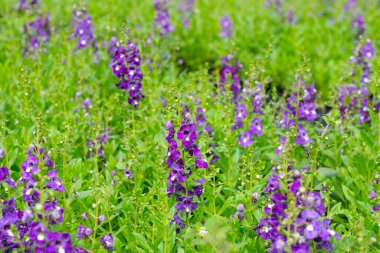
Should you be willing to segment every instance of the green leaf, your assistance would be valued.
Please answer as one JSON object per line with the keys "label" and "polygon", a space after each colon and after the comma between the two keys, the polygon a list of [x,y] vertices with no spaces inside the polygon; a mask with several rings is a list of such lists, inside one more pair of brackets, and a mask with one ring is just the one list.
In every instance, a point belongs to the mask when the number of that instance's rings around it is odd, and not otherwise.
{"label": "green leaf", "polygon": [[324,176],[329,177],[337,176],[339,174],[337,170],[331,168],[327,168],[323,167],[321,169],[320,167],[318,171],[319,173],[320,174]]}

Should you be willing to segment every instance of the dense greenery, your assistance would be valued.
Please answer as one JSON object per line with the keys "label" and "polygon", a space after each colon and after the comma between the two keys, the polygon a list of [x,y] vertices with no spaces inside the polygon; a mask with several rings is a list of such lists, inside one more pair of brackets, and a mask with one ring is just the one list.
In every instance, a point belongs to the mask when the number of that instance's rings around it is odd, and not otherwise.
{"label": "dense greenery", "polygon": [[[293,0],[283,1],[283,16],[272,7],[267,7],[264,0],[195,0],[188,28],[184,28],[176,0],[169,1],[168,8],[175,30],[162,37],[155,27],[155,12],[152,0],[70,1],[42,0],[38,7],[27,10],[17,10],[18,1],[0,0],[0,149],[6,151],[0,165],[9,168],[11,177],[15,182],[23,176],[23,165],[31,146],[40,164],[35,177],[40,186],[40,204],[56,195],[59,206],[64,209],[63,222],[50,226],[44,221],[51,231],[68,232],[75,247],[82,247],[91,252],[106,252],[100,241],[102,236],[112,233],[116,252],[267,252],[272,243],[259,237],[254,229],[267,215],[264,210],[271,200],[271,192],[265,192],[270,176],[278,171],[281,193],[288,192],[288,181],[296,170],[302,174],[302,192],[320,192],[326,211],[322,217],[331,219],[330,228],[341,236],[340,240],[331,236],[334,252],[380,252],[380,213],[372,208],[379,204],[380,184],[380,113],[374,107],[380,100],[380,79],[378,49],[380,45],[379,1],[360,1],[346,13],[343,9],[347,2],[342,0],[310,1]],[[196,142],[203,157],[207,157],[208,169],[193,166],[186,187],[194,186],[197,179],[205,178],[203,194],[194,200],[198,205],[189,215],[181,216],[187,225],[177,233],[172,220],[176,210],[176,198],[168,197],[169,173],[165,123],[171,119],[177,132],[182,125],[184,105],[189,108],[192,120],[196,121],[197,108],[201,106],[214,135],[209,135],[198,125]],[[368,84],[368,120],[360,125],[358,109],[342,119],[339,105],[339,86],[351,84],[360,87],[360,75],[352,76],[352,68],[359,69],[350,59],[358,45],[364,45],[367,38],[371,39],[376,55],[370,60],[371,80]],[[128,40],[137,43],[141,55],[142,89],[144,97],[135,109],[128,103],[129,93],[114,86],[120,81],[112,69],[113,55],[108,52],[109,41],[115,35],[123,47]],[[300,130],[297,126],[302,120],[297,111],[294,125],[279,129],[288,96],[302,92],[301,77],[308,86],[315,81],[318,118],[303,123],[313,143],[299,144],[297,140]],[[73,9],[83,5],[92,18],[95,37],[99,47],[97,64],[92,46],[76,51],[77,39],[69,39],[75,29],[71,24]],[[36,53],[22,56],[28,41],[22,27],[40,16],[50,15],[51,37]],[[254,136],[252,145],[245,148],[238,141],[243,129],[231,130],[235,122],[236,107],[239,103],[247,105],[248,115],[242,127],[247,130],[252,119],[259,117],[262,123],[262,135]],[[229,88],[233,80],[227,78],[225,92],[219,88],[223,66],[222,57],[233,53],[244,68],[239,71],[240,95],[238,103]],[[25,210],[28,206],[23,195],[25,181],[14,188],[0,177],[0,203],[13,196],[18,209]],[[58,193],[44,187],[49,169],[41,163],[47,149],[66,191]],[[263,114],[252,114],[251,93],[262,83]],[[231,39],[220,36],[220,16],[229,15],[233,24]],[[366,31],[358,37],[352,21],[359,12],[365,19]],[[94,230],[89,238],[77,239],[77,232],[79,223]],[[193,164],[197,157],[185,152],[186,148],[180,151],[186,165]],[[295,199],[289,197],[287,213],[300,211]],[[288,137],[283,153],[276,154],[282,135]],[[294,10],[294,22],[288,22],[288,10]],[[205,153],[220,156],[216,163],[211,163],[212,156]],[[95,139],[103,134],[107,136],[105,143]],[[100,214],[106,215],[104,222],[97,222]],[[39,213],[38,206],[31,205],[32,212]],[[243,211],[236,210],[239,204],[245,205]],[[283,220],[284,224],[291,224],[290,218]],[[134,175],[128,178],[127,167]],[[244,217],[233,218],[240,213],[244,213]],[[88,221],[80,216],[87,213]],[[104,152],[104,158],[100,155],[99,148]]]}

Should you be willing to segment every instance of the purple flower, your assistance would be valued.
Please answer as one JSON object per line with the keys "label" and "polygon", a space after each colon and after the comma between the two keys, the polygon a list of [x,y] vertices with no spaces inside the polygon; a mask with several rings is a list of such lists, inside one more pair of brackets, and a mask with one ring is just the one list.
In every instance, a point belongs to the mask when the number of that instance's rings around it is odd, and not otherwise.
{"label": "purple flower", "polygon": [[268,179],[268,184],[266,188],[265,187],[264,192],[269,193],[269,194],[274,192],[278,190],[279,188],[279,183],[278,176],[276,174],[272,174]]}
{"label": "purple flower", "polygon": [[208,168],[208,164],[206,159],[201,157],[198,157],[195,162],[196,165],[198,169],[204,168],[206,169]]}
{"label": "purple flower", "polygon": [[120,89],[128,91],[129,95],[128,102],[131,105],[136,108],[140,101],[144,96],[142,93],[142,84],[143,76],[141,70],[141,59],[140,52],[136,44],[130,41],[128,41],[125,46],[118,46],[112,56],[111,55],[113,72],[119,79],[119,83],[115,85]]}
{"label": "purple flower", "polygon": [[114,244],[112,233],[107,234],[109,235],[105,235],[101,237],[100,243],[103,247],[109,251],[114,251],[115,249],[113,248]]}
{"label": "purple flower", "polygon": [[183,168],[176,164],[172,167],[171,173],[170,171],[168,178],[168,182],[171,184],[175,183],[177,184],[181,184],[185,182],[186,180],[186,176],[184,173]]}
{"label": "purple flower", "polygon": [[82,213],[81,216],[83,220],[88,220],[88,217],[86,213]]}
{"label": "purple flower", "polygon": [[373,189],[370,193],[369,197],[370,199],[374,199],[376,197],[376,193]]}
{"label": "purple flower", "polygon": [[98,224],[102,223],[105,219],[105,215],[104,214],[100,214],[102,215],[99,215],[98,220]]}
{"label": "purple flower", "polygon": [[3,159],[5,155],[5,153],[4,149],[0,149],[0,159]]}
{"label": "purple flower", "polygon": [[356,0],[348,0],[345,6],[344,7],[343,11],[344,13],[348,13],[350,9],[354,9],[356,5]]}
{"label": "purple flower", "polygon": [[254,204],[258,201],[259,195],[257,192],[254,192],[252,195],[252,204]]}
{"label": "purple flower", "polygon": [[60,179],[57,174],[57,170],[55,169],[48,172],[47,175],[50,179],[47,185],[46,184],[46,188],[52,189],[60,192],[64,192],[65,191],[65,187],[62,185],[62,181]]}
{"label": "purple flower", "polygon": [[183,27],[185,28],[189,28],[190,18],[193,14],[193,9],[195,0],[179,0],[178,4],[178,8],[181,14]]}
{"label": "purple flower", "polygon": [[44,203],[44,210],[45,218],[49,223],[53,225],[58,223],[62,223],[63,221],[63,215],[64,209],[58,206],[56,200],[52,201],[49,201]]}
{"label": "purple flower", "polygon": [[78,239],[90,237],[91,236],[93,232],[91,228],[88,228],[81,224],[79,224],[77,232],[77,237]]}
{"label": "purple flower", "polygon": [[177,134],[177,138],[182,141],[182,145],[183,145],[185,149],[189,148],[195,141],[197,139],[197,135],[193,124],[190,124],[186,125],[182,125],[180,129]]}
{"label": "purple flower", "polygon": [[306,199],[302,202],[304,202],[304,206],[308,208],[312,208],[321,215],[324,215],[325,213],[325,208],[322,202],[322,198],[320,193],[315,191],[311,191],[313,192],[308,193]]}
{"label": "purple flower", "polygon": [[245,132],[241,132],[240,137],[239,136],[238,141],[243,148],[245,148],[251,145],[252,145],[253,141],[252,140],[253,137],[251,131],[247,131]]}
{"label": "purple flower", "polygon": [[23,198],[26,203],[31,207],[33,206],[40,201],[40,193],[38,189],[34,187],[36,180],[33,178],[31,178],[26,184],[24,189],[23,192]]}
{"label": "purple flower", "polygon": [[254,113],[262,115],[264,114],[263,109],[262,111],[263,105],[263,100],[262,102],[263,96],[260,94],[262,89],[262,84],[258,83],[256,86],[257,88],[256,92],[252,94],[253,101],[252,99],[253,113]]}
{"label": "purple flower", "polygon": [[286,136],[281,136],[280,140],[280,144],[276,149],[275,153],[278,155],[284,150],[287,139]]}
{"label": "purple flower", "polygon": [[[196,195],[199,199],[203,192],[203,185],[205,179],[196,180],[196,184],[192,187],[187,181],[189,177],[193,172],[191,165],[185,166],[184,157],[181,157],[181,151],[187,151],[188,155],[195,158],[195,165],[198,169],[203,168],[208,168],[207,160],[203,158],[203,157],[196,142],[198,136],[196,132],[195,125],[191,117],[190,110],[188,106],[182,104],[183,110],[181,114],[184,117],[181,122],[180,130],[176,133],[173,122],[168,120],[165,125],[165,128],[168,132],[166,136],[166,140],[168,143],[167,159],[166,160],[167,167],[171,169],[168,176],[168,180],[169,186],[167,187],[168,197],[174,196],[177,203],[175,207],[177,211],[173,218],[172,222],[177,225],[176,232],[179,233],[186,226],[181,217],[181,216],[188,215],[189,211],[194,211],[197,205],[194,201]],[[198,127],[204,125],[206,121],[204,116],[203,109],[198,109],[197,114]],[[179,145],[175,139],[176,135],[178,140],[180,140],[182,145]]]}
{"label": "purple flower", "polygon": [[26,12],[27,11],[28,11],[33,8],[37,9],[39,7],[40,1],[41,0],[20,0],[18,5],[17,8],[19,11],[22,10]]}
{"label": "purple flower", "polygon": [[129,179],[133,178],[133,174],[131,170],[129,169],[124,169],[124,173],[127,179]]}
{"label": "purple flower", "polygon": [[76,247],[78,248],[74,248],[74,253],[90,253],[82,247]]}
{"label": "purple flower", "polygon": [[312,141],[310,138],[309,138],[307,130],[303,128],[304,127],[300,124],[298,127],[296,139],[295,143],[298,145],[306,145],[313,142]]}
{"label": "purple flower", "polygon": [[373,59],[373,58],[375,54],[375,50],[373,44],[371,40],[367,39],[365,43],[361,48],[359,53],[360,57],[361,57],[365,58],[369,60]]}
{"label": "purple flower", "polygon": [[260,220],[258,225],[254,228],[255,232],[259,235],[259,237],[265,240],[273,239],[280,235],[277,229],[279,223],[277,219],[266,218]]}
{"label": "purple flower", "polygon": [[35,57],[37,55],[37,51],[40,49],[41,45],[47,43],[50,39],[51,34],[50,21],[50,17],[48,16],[44,18],[39,16],[34,22],[31,22],[25,25],[24,26],[24,32],[23,32],[26,36],[27,37],[27,41],[23,54],[25,56],[31,53],[33,53]]}
{"label": "purple flower", "polygon": [[198,204],[194,203],[192,197],[186,197],[182,199],[181,202],[176,205],[176,208],[178,212],[182,212],[185,211],[187,213],[196,209],[197,205]]}
{"label": "purple flower", "polygon": [[33,155],[29,155],[26,160],[22,163],[22,179],[26,181],[27,180],[31,179],[34,174],[38,172],[39,169],[38,164],[39,163],[38,159],[34,156]]}
{"label": "purple flower", "polygon": [[261,136],[263,133],[262,129],[263,127],[262,123],[260,118],[254,118],[252,121],[251,126],[250,124],[249,131],[253,134],[254,134],[258,136]]}
{"label": "purple flower", "polygon": [[310,248],[308,244],[294,244],[291,246],[292,252],[293,253],[311,253]]}
{"label": "purple flower", "polygon": [[[262,218],[254,229],[258,236],[265,240],[271,240],[270,252],[283,252],[288,243],[292,241],[291,252],[312,252],[321,250],[323,248],[329,252],[332,252],[333,248],[330,242],[331,236],[340,239],[340,236],[331,229],[329,219],[323,219],[322,215],[324,215],[325,210],[320,193],[314,191],[310,192],[299,192],[302,177],[301,172],[297,170],[293,170],[293,174],[291,178],[284,182],[287,186],[283,194],[279,193],[282,189],[279,188],[279,181],[284,177],[279,177],[274,174],[269,178],[267,187],[264,191],[270,193],[274,192],[273,195],[268,195],[268,205],[264,207],[264,211],[268,218]],[[294,194],[295,202],[292,198],[288,198],[288,191]],[[296,216],[295,222],[289,218]],[[293,166],[291,166],[287,169],[290,171]],[[294,206],[289,206],[291,204]]]}
{"label": "purple flower", "polygon": [[194,194],[199,198],[203,193],[204,187],[203,189],[203,184],[205,181],[205,179],[200,179],[198,180],[197,181],[198,185],[195,187],[194,188]]}
{"label": "purple flower", "polygon": [[235,123],[232,127],[231,129],[234,130],[238,128],[244,127],[243,126],[243,121],[247,116],[247,110],[245,105],[240,103],[239,102],[236,106],[236,110]]}
{"label": "purple flower", "polygon": [[356,36],[358,37],[364,33],[366,29],[364,17],[361,15],[357,15],[354,19],[352,23],[352,25],[354,28],[358,28],[358,29]]}
{"label": "purple flower", "polygon": [[222,63],[222,65],[220,71],[220,86],[221,92],[224,92],[226,89],[225,85],[229,83],[230,83],[230,90],[233,94],[233,98],[235,103],[238,104],[238,103],[241,99],[241,85],[240,83],[241,81],[239,77],[239,72],[243,67],[238,60],[232,61],[235,55],[231,54],[226,56],[221,59]]}
{"label": "purple flower", "polygon": [[156,16],[155,17],[155,26],[158,31],[159,31],[161,36],[165,37],[169,33],[174,31],[174,27],[171,22],[171,18],[168,10],[166,4],[167,6],[167,0],[154,0],[154,8]]}
{"label": "purple flower", "polygon": [[70,39],[76,38],[77,40],[77,46],[76,51],[79,50],[86,48],[89,46],[92,46],[94,50],[95,57],[95,63],[97,63],[98,59],[98,44],[96,39],[94,35],[95,29],[93,26],[92,19],[91,15],[88,15],[86,11],[82,9],[81,11],[77,10],[73,10],[72,25],[74,27],[74,32],[70,37]]}
{"label": "purple flower", "polygon": [[277,127],[282,128],[284,128],[289,127],[295,124],[295,123],[294,119],[289,119],[290,114],[288,110],[284,110],[283,113],[283,117],[281,121],[279,122],[279,126]]}
{"label": "purple flower", "polygon": [[299,113],[298,115],[300,119],[307,121],[313,122],[318,116],[316,112],[316,104],[314,103],[301,103],[299,109]]}
{"label": "purple flower", "polygon": [[204,109],[202,107],[198,107],[196,110],[196,124],[197,126],[201,126],[206,123],[206,117],[205,119]]}
{"label": "purple flower", "polygon": [[229,16],[224,16],[220,18],[220,22],[221,28],[220,35],[223,37],[227,38],[231,38],[232,36],[231,32],[233,28],[232,22]]}
{"label": "purple flower", "polygon": [[0,167],[0,184],[3,180],[4,181],[10,186],[14,188],[15,187],[16,187],[15,183],[14,182],[10,177],[9,169],[6,167]]}

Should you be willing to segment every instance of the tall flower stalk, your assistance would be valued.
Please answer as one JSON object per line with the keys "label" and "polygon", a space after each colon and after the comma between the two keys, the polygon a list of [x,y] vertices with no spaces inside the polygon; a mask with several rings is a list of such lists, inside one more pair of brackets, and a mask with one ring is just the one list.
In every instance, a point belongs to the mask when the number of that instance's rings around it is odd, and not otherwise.
{"label": "tall flower stalk", "polygon": [[119,83],[115,85],[122,90],[128,91],[129,95],[128,102],[131,106],[132,105],[135,109],[139,103],[144,97],[142,93],[142,85],[143,75],[141,71],[141,59],[140,52],[136,44],[130,41],[129,41],[123,46],[119,45],[114,49],[114,53],[112,56],[112,64],[113,72],[119,79]]}
{"label": "tall flower stalk", "polygon": [[174,27],[171,21],[171,17],[169,13],[168,8],[167,6],[168,2],[167,0],[154,0],[155,20],[155,27],[162,37],[164,37],[170,33],[174,31]]}
{"label": "tall flower stalk", "polygon": [[74,29],[74,33],[70,36],[70,40],[71,39],[77,38],[77,48],[74,50],[76,51],[84,49],[90,46],[93,48],[95,57],[95,63],[99,62],[98,61],[98,43],[94,35],[95,29],[93,25],[91,14],[90,16],[85,9],[74,9],[73,12],[71,25]]}
{"label": "tall flower stalk", "polygon": [[168,143],[168,147],[166,163],[167,167],[171,170],[168,177],[169,186],[168,187],[168,197],[172,197],[176,199],[175,214],[172,221],[177,225],[177,233],[186,226],[186,221],[191,215],[191,214],[197,207],[196,199],[199,199],[203,192],[203,184],[205,180],[204,178],[193,180],[191,176],[194,172],[194,169],[208,169],[208,162],[202,155],[196,142],[198,137],[195,127],[196,127],[190,115],[190,111],[185,107],[182,114],[183,118],[181,122],[181,125],[178,131],[175,130],[173,121],[166,121],[165,128],[168,132],[166,136],[166,140]]}
{"label": "tall flower stalk", "polygon": [[26,42],[23,54],[25,56],[31,54],[35,55],[36,57],[39,50],[40,52],[40,49],[43,53],[45,50],[42,46],[48,42],[49,42],[51,34],[50,19],[49,15],[45,17],[39,16],[38,16],[34,22],[31,22],[25,25],[24,26],[24,30],[23,32],[26,36]]}

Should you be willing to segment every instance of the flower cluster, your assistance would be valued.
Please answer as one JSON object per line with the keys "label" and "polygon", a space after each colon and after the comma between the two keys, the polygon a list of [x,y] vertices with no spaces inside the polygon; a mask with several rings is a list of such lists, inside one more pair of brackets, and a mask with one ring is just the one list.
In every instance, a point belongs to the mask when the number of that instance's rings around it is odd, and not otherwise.
{"label": "flower cluster", "polygon": [[226,88],[226,84],[230,83],[230,90],[233,94],[233,97],[236,104],[241,100],[241,81],[239,77],[239,73],[243,68],[238,59],[237,59],[233,61],[234,57],[235,56],[231,54],[226,56],[221,59],[222,65],[220,71],[220,81],[219,83],[221,91],[224,92]]}
{"label": "flower cluster", "polygon": [[[90,98],[85,98],[81,103],[80,101],[80,106],[78,105],[75,110],[78,114],[80,112],[80,108],[83,108],[84,112],[84,116],[87,117],[90,115],[90,108],[92,107],[92,103]],[[82,95],[80,92],[76,92],[75,97],[71,99],[71,102],[74,102],[83,96]]]}
{"label": "flower cluster", "polygon": [[0,183],[4,182],[5,183],[9,185],[9,186],[15,188],[13,187],[17,187],[16,186],[14,182],[10,176],[10,173],[8,168],[6,167],[0,167]]}
{"label": "flower cluster", "polygon": [[40,0],[20,0],[18,5],[17,8],[18,10],[29,11],[29,10],[35,8],[36,10],[39,6],[40,2]]}
{"label": "flower cluster", "polygon": [[366,26],[364,17],[360,14],[359,14],[355,16],[352,22],[352,27],[355,29],[357,29],[356,37],[357,39],[362,35],[364,34],[366,30]]}
{"label": "flower cluster", "polygon": [[[297,124],[297,134],[295,143],[298,145],[305,146],[313,141],[310,139],[307,131],[301,123],[314,123],[318,116],[316,110],[317,104],[315,103],[317,94],[316,90],[313,83],[308,86],[305,82],[303,78],[296,77],[296,83],[293,85],[296,89],[287,100],[286,107],[282,113],[282,118],[279,123],[278,127],[288,129],[288,128]],[[277,148],[275,153],[279,154],[282,152],[284,145],[286,141],[286,137],[282,135],[281,140],[281,144]]]}
{"label": "flower cluster", "polygon": [[[359,114],[358,124],[362,124],[370,120],[368,111],[369,107],[368,102],[370,100],[370,96],[368,86],[370,82],[371,68],[370,60],[372,60],[375,55],[375,50],[372,41],[368,38],[364,41],[356,41],[357,46],[354,50],[354,54],[349,60],[355,65],[352,72],[352,77],[357,76],[357,69],[360,69],[360,85],[355,86],[354,84],[344,85],[338,86],[338,96],[337,101],[342,120],[347,118],[352,117],[357,113]],[[363,17],[359,15],[355,19],[353,23],[354,27],[358,28],[357,38],[365,33],[365,22]]]}
{"label": "flower cluster", "polygon": [[87,158],[93,157],[96,153],[101,159],[105,159],[104,149],[104,145],[106,145],[108,141],[110,134],[110,130],[109,128],[105,128],[102,133],[97,136],[96,141],[90,138],[86,140],[86,145],[88,149],[87,155],[86,153]]}
{"label": "flower cluster", "polygon": [[356,0],[348,0],[346,4],[343,9],[343,13],[345,14],[349,12],[351,10],[349,9],[354,9],[356,6]]}
{"label": "flower cluster", "polygon": [[[43,194],[40,190],[49,191],[65,192],[65,190],[54,166],[53,162],[49,157],[49,152],[42,148],[31,147],[28,151],[28,157],[22,164],[22,178],[18,180],[17,185],[24,185],[23,195],[22,193],[23,201],[29,205],[23,210],[18,209],[16,205],[16,201],[14,197],[4,201],[1,206],[2,214],[0,221],[0,249],[4,252],[22,251],[23,252],[46,252],[50,253],[61,252],[73,252],[73,247],[69,233],[57,232],[55,228],[53,231],[50,227],[63,222],[63,214],[64,210],[58,205],[56,197],[51,198],[55,193]],[[9,170],[5,167],[1,167],[1,180],[12,180],[9,175]],[[47,173],[48,182],[45,182],[42,176],[45,172],[45,167],[49,170]]]}
{"label": "flower cluster", "polygon": [[227,38],[231,38],[232,37],[232,33],[233,26],[231,18],[228,16],[224,16],[220,18],[220,22],[221,28],[220,35],[223,37]]}
{"label": "flower cluster", "polygon": [[[357,42],[359,46],[356,50],[355,48],[356,53],[350,59],[353,63],[353,64],[361,69],[361,80],[360,80],[362,84],[367,84],[370,82],[370,78],[371,70],[369,60],[372,60],[375,55],[375,52],[373,44],[371,40],[367,39],[362,46],[361,43]],[[354,70],[352,73],[353,77],[357,74]]]}
{"label": "flower cluster", "polygon": [[120,44],[117,38],[118,37],[113,36],[108,43],[106,39],[104,39],[102,47],[106,49],[107,49],[108,53],[109,53],[110,57],[113,57],[115,54],[118,48],[119,46],[120,48]]}
{"label": "flower cluster", "polygon": [[[202,196],[203,190],[203,184],[206,179],[200,179],[196,180],[191,189],[189,177],[193,174],[194,164],[197,169],[208,168],[207,160],[203,158],[196,141],[198,136],[196,132],[195,125],[190,117],[190,113],[185,106],[183,113],[184,118],[183,118],[180,129],[176,132],[173,121],[167,121],[165,127],[168,132],[166,136],[166,139],[169,145],[168,147],[166,163],[167,167],[171,169],[168,178],[169,185],[167,189],[169,198],[170,197],[174,196],[176,200],[176,212],[172,221],[178,225],[177,233],[186,226],[181,217],[184,215],[189,216],[191,212],[195,210],[197,206],[194,198]],[[195,163],[188,163],[188,158],[186,165],[184,155],[181,155],[181,148],[191,157],[195,159]],[[175,138],[177,135],[177,141]]]}
{"label": "flower cluster", "polygon": [[[369,198],[370,200],[377,201],[378,204],[375,204],[372,209],[374,213],[375,212],[379,212],[380,210],[380,205],[379,200],[380,200],[378,195],[375,190],[372,190],[370,193]],[[373,184],[375,188],[378,184],[379,186],[380,175],[379,173],[376,173],[375,176],[375,178],[372,183],[374,183]]]}
{"label": "flower cluster", "polygon": [[88,14],[86,10],[82,9],[78,10],[79,9],[74,9],[73,11],[73,15],[71,24],[74,29],[74,33],[70,36],[70,40],[71,39],[77,38],[77,46],[76,50],[78,50],[86,48],[91,45],[93,47],[95,56],[95,64],[98,60],[98,44],[96,39],[94,35],[95,29],[93,26],[92,19],[91,15]]}
{"label": "flower cluster", "polygon": [[[244,219],[245,215],[244,214],[244,208],[245,210],[244,204],[240,204],[237,206],[237,210],[230,216],[230,219],[234,219],[238,218],[239,221],[243,219]],[[229,221],[228,222],[229,224]]]}
{"label": "flower cluster", "polygon": [[113,249],[114,244],[113,237],[112,233],[108,233],[110,234],[105,235],[102,237],[101,238],[100,244],[106,249],[109,251],[114,251],[114,247]]}
{"label": "flower cluster", "polygon": [[278,15],[282,17],[284,21],[286,21],[290,24],[294,24],[294,10],[292,9],[287,10],[289,11],[284,10],[283,5],[283,1],[281,0],[267,0],[265,4],[266,7],[270,8],[274,8],[274,9]]}
{"label": "flower cluster", "polygon": [[190,23],[190,18],[193,14],[193,9],[195,0],[179,0],[178,4],[178,8],[181,14],[183,27],[188,28]]}
{"label": "flower cluster", "polygon": [[37,55],[37,51],[41,49],[44,50],[41,45],[47,43],[50,39],[51,33],[50,20],[49,16],[44,17],[38,16],[34,22],[31,22],[25,25],[23,29],[24,29],[23,33],[27,36],[26,43],[23,53],[24,57],[25,56],[31,53],[35,56]]}
{"label": "flower cluster", "polygon": [[[258,116],[264,114],[263,110],[263,96],[262,92],[263,86],[261,83],[257,83],[255,89],[251,95],[252,101],[252,105],[253,109],[252,112],[255,116],[252,120],[248,130],[241,132],[238,141],[243,148],[245,148],[253,144],[253,136],[261,136],[263,133],[263,126],[261,120]],[[247,118],[247,111],[245,105],[241,104],[237,104],[237,110],[235,120],[235,124],[233,128],[237,126],[242,127],[244,126],[242,119]]]}
{"label": "flower cluster", "polygon": [[129,91],[128,103],[136,108],[140,101],[144,96],[142,93],[142,84],[143,76],[141,70],[141,59],[140,52],[135,43],[128,41],[125,47],[121,46],[117,47],[112,57],[112,63],[113,73],[119,78],[119,82],[116,86],[120,89]]}
{"label": "flower cluster", "polygon": [[[325,207],[320,193],[315,191],[306,191],[302,184],[302,178],[301,173],[297,170],[291,170],[292,174],[287,180],[283,173],[277,174],[274,173],[269,177],[267,187],[263,190],[267,195],[268,201],[268,205],[264,207],[264,211],[267,216],[266,218],[262,218],[254,229],[260,238],[271,241],[271,252],[312,252],[322,250],[332,252],[333,247],[330,241],[332,236],[340,240],[340,236],[330,228],[330,220],[323,217],[325,213]],[[287,185],[287,189],[281,189],[280,184],[281,179]]]}
{"label": "flower cluster", "polygon": [[359,115],[358,122],[361,124],[365,122],[369,121],[368,102],[369,91],[366,85],[356,86],[351,84],[346,86],[344,85],[340,86],[338,92],[338,104],[341,117],[343,120],[347,118],[352,117],[357,111]]}
{"label": "flower cluster", "polygon": [[171,18],[169,12],[167,8],[167,0],[154,0],[154,9],[156,13],[155,20],[156,29],[159,31],[161,36],[164,37],[169,33],[174,31],[174,27],[171,21]]}

